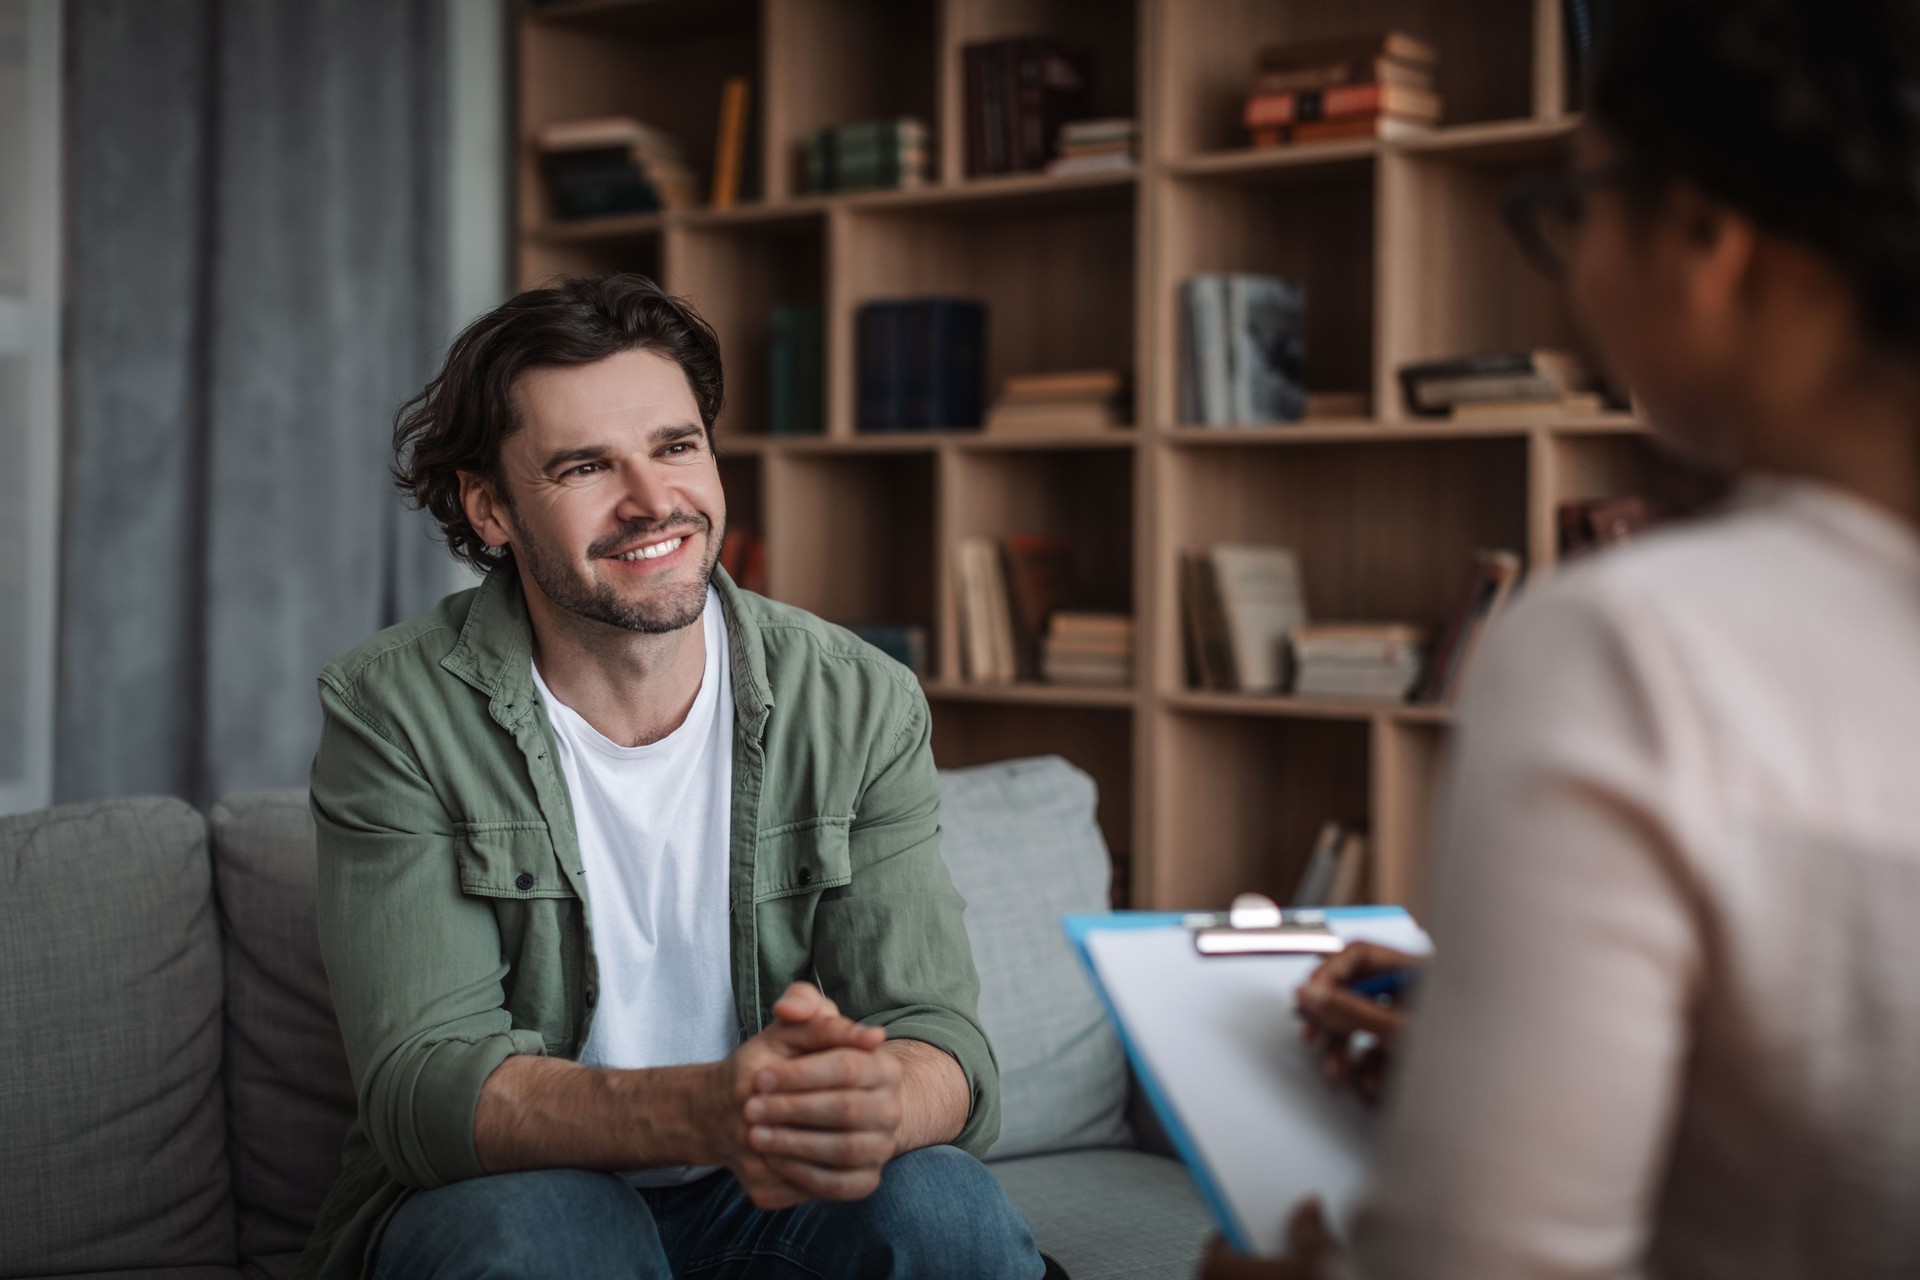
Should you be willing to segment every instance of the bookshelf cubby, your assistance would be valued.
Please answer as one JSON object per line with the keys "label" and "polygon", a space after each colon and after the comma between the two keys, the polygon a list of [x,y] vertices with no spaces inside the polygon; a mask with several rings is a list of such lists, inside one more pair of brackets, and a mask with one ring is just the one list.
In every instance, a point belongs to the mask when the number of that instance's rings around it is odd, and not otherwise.
{"label": "bookshelf cubby", "polygon": [[[668,0],[525,0],[518,15],[518,276],[525,286],[565,273],[624,268],[655,275],[714,322],[727,360],[728,398],[717,436],[731,516],[766,535],[769,593],[839,622],[926,627],[936,757],[948,767],[1056,751],[1093,775],[1122,900],[1141,907],[1214,907],[1246,887],[1288,894],[1322,821],[1363,819],[1372,829],[1371,893],[1418,906],[1425,888],[1422,847],[1452,720],[1450,708],[1196,691],[1186,684],[1178,554],[1217,542],[1282,542],[1298,551],[1310,610],[1321,620],[1394,620],[1443,627],[1478,548],[1519,551],[1535,575],[1556,565],[1558,503],[1637,494],[1679,510],[1713,495],[1714,483],[1668,461],[1631,413],[1474,424],[1407,416],[1395,371],[1410,360],[1581,342],[1568,307],[1510,243],[1496,213],[1500,191],[1517,176],[1561,163],[1575,127],[1555,0]],[[866,301],[930,296],[974,297],[988,305],[988,388],[1011,375],[1108,366],[1133,373],[1134,422],[1106,433],[1004,437],[967,430],[857,434],[854,317]],[[1130,613],[1136,621],[1135,682],[1122,688],[963,682],[952,551],[963,537],[1053,533],[1070,539],[1086,606]],[[1205,271],[1271,272],[1306,284],[1309,386],[1371,396],[1366,414],[1269,427],[1201,429],[1177,421],[1181,281]],[[1411,139],[1254,150],[1238,120],[1259,47],[1273,42],[1359,35],[1394,27],[1436,44],[1445,123]],[[1064,179],[1035,173],[966,178],[963,45],[1011,35],[1050,35],[1088,52],[1093,113],[1138,117],[1142,154],[1132,170]],[[580,115],[627,113],[674,133],[705,180],[724,77],[752,78],[748,195],[736,208],[554,222],[546,205],[530,140],[541,125]],[[921,189],[820,196],[803,191],[801,155],[814,129],[903,114],[925,118],[935,139],[934,181]],[[824,433],[769,435],[770,307],[817,302],[825,320]]]}

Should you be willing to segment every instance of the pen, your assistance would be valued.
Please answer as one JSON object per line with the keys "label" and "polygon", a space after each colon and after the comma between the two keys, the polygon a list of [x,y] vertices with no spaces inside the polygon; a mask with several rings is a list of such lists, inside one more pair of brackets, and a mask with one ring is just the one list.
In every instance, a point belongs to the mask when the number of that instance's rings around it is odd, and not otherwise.
{"label": "pen", "polygon": [[1349,984],[1348,990],[1356,994],[1375,999],[1394,998],[1400,997],[1416,984],[1420,976],[1420,970],[1416,968],[1403,968],[1374,975]]}

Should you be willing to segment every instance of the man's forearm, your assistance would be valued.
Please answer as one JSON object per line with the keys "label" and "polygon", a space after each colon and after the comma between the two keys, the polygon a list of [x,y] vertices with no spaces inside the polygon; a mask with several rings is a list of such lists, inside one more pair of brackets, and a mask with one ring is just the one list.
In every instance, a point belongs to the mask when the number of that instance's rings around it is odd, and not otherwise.
{"label": "man's forearm", "polygon": [[511,1056],[490,1075],[483,1086],[475,1116],[475,1147],[482,1166],[490,1173],[562,1167],[615,1170],[716,1162],[701,1120],[712,1107],[714,1065],[622,1070],[588,1067],[568,1060],[534,1056]]}
{"label": "man's forearm", "polygon": [[881,1051],[893,1054],[901,1062],[901,1122],[898,1134],[900,1152],[954,1142],[965,1127],[971,1113],[971,1094],[964,1071],[951,1055],[928,1043],[909,1039],[887,1040]]}

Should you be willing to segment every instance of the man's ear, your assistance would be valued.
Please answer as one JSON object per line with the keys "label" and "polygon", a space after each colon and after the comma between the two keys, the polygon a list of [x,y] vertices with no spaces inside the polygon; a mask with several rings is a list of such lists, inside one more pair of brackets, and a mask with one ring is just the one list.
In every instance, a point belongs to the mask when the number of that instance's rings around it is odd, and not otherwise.
{"label": "man's ear", "polygon": [[461,470],[457,472],[462,506],[471,527],[488,546],[495,549],[507,545],[510,526],[506,518],[505,505],[489,480],[475,472]]}

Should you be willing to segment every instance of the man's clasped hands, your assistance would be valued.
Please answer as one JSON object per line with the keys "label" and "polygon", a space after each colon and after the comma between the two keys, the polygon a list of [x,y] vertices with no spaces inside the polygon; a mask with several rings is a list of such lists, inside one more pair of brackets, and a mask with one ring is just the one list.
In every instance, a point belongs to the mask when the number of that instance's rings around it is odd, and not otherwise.
{"label": "man's clasped hands", "polygon": [[887,1034],[883,1028],[859,1024],[843,1016],[833,1001],[809,983],[794,982],[772,1007],[775,1020],[721,1062],[707,1100],[707,1132],[720,1135],[722,1160],[759,1208],[782,1209],[809,1199],[854,1200],[870,1194],[878,1187],[884,1165],[898,1153],[903,1112],[901,1058],[885,1049]]}

